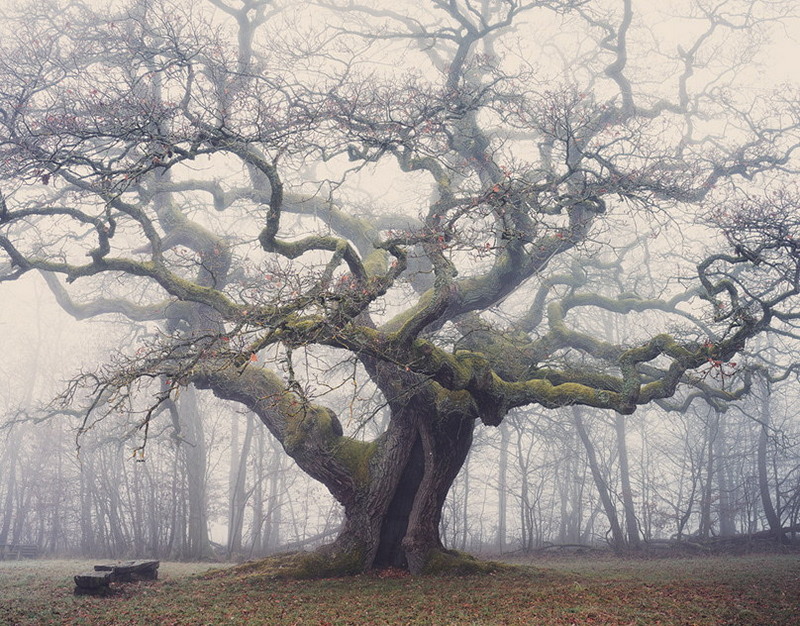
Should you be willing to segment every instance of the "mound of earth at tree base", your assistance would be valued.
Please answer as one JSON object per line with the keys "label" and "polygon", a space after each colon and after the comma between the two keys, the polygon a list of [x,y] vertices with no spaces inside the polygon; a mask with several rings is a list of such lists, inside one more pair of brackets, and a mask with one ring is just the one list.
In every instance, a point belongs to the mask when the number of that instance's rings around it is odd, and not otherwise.
{"label": "mound of earth at tree base", "polygon": [[[324,549],[314,551],[302,551],[282,553],[255,561],[250,561],[230,569],[210,571],[206,577],[229,576],[248,578],[262,578],[272,580],[307,580],[342,577],[357,575],[362,573],[360,562],[345,554],[334,554]],[[514,565],[497,561],[482,560],[466,553],[455,551],[446,551],[435,554],[429,561],[423,575],[452,575],[457,576],[490,574],[500,571],[514,569]],[[382,578],[401,578],[411,575],[407,569],[394,567],[372,569],[366,573]]]}

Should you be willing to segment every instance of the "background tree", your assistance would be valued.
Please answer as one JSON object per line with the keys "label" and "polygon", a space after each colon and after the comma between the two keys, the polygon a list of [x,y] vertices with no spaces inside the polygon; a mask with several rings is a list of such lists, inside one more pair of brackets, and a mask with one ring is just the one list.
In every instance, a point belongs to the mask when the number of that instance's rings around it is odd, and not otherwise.
{"label": "background tree", "polygon": [[[105,415],[126,415],[142,428],[141,457],[153,422],[167,419],[179,390],[190,385],[252,410],[304,472],[323,483],[344,509],[344,522],[335,542],[322,551],[336,572],[391,565],[417,572],[455,556],[444,552],[438,531],[445,498],[470,449],[475,422],[497,427],[514,407],[583,405],[627,415],[650,402],[682,407],[699,394],[715,402],[739,397],[750,384],[732,361],[751,338],[774,326],[791,334],[798,283],[797,219],[790,185],[798,115],[793,98],[745,89],[760,46],[793,3],[733,0],[713,5],[692,1],[676,32],[659,30],[657,16],[635,13],[632,1],[541,0],[314,3],[212,0],[208,5],[165,0],[136,0],[102,8],[53,1],[31,5],[4,20],[0,101],[0,281],[16,280],[35,269],[43,273],[60,305],[78,318],[112,314],[158,326],[159,332],[116,357],[113,364],[77,378],[63,397],[74,408],[85,402],[81,431]],[[598,311],[628,317],[620,343],[597,339]],[[643,257],[666,246],[670,272],[645,281]],[[326,20],[307,20],[312,9]]]}

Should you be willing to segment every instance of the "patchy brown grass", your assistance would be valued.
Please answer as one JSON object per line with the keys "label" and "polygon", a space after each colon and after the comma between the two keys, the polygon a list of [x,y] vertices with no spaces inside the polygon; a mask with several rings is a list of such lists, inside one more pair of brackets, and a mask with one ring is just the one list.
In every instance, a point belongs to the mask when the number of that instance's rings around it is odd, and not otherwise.
{"label": "patchy brown grass", "polygon": [[463,625],[530,624],[800,624],[800,555],[757,556],[643,560],[619,560],[611,558],[550,558],[482,575],[408,577],[398,570],[346,578],[309,581],[276,580],[268,575],[269,567],[239,568],[197,575],[210,565],[162,563],[160,581],[118,585],[110,597],[73,596],[71,577],[91,564],[72,561],[42,561],[0,562],[0,624],[158,624],[162,626],[191,624],[350,625],[396,624]]}

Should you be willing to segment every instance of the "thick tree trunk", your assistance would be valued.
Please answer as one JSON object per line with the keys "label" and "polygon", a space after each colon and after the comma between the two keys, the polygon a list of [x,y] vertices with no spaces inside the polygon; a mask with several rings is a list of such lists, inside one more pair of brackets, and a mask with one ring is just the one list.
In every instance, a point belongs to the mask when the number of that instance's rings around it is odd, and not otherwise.
{"label": "thick tree trunk", "polygon": [[469,398],[450,392],[413,374],[408,376],[394,368],[385,372],[394,386],[388,394],[391,418],[385,432],[374,442],[358,441],[342,435],[342,426],[332,411],[303,401],[286,389],[282,381],[266,370],[249,368],[239,371],[211,370],[194,380],[198,387],[212,389],[219,397],[242,402],[256,413],[302,470],[325,485],[344,508],[345,519],[339,535],[333,543],[320,550],[318,556],[324,557],[319,574],[352,573],[378,567],[400,567],[418,573],[425,570],[432,557],[445,551],[438,532],[442,509],[448,491],[464,462],[472,442],[474,406]]}
{"label": "thick tree trunk", "polygon": [[424,473],[415,497],[402,547],[408,562],[408,568],[413,573],[419,573],[427,566],[432,552],[444,549],[439,534],[442,508],[448,492],[465,460],[472,442],[473,424],[471,420],[465,420],[463,416],[457,414],[449,418],[444,416],[438,424],[426,424],[426,428],[422,429],[421,436],[424,455]]}
{"label": "thick tree trunk", "polygon": [[333,549],[358,550],[362,553],[361,563],[363,569],[395,567],[418,573],[424,571],[433,555],[444,550],[439,533],[442,508],[449,489],[466,459],[472,440],[472,421],[460,415],[430,419],[431,407],[410,403],[404,416],[394,416],[378,456],[380,460],[366,493],[351,506],[345,508],[345,522]]}

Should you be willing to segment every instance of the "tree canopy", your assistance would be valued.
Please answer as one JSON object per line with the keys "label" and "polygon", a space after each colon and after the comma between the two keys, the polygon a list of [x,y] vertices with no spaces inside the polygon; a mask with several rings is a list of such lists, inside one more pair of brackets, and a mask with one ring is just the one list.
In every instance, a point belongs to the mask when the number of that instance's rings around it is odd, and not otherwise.
{"label": "tree canopy", "polygon": [[[63,309],[79,318],[114,314],[149,326],[153,338],[137,346],[122,346],[111,364],[75,379],[63,399],[84,415],[82,429],[100,415],[126,413],[146,427],[163,415],[182,387],[190,384],[252,409],[302,469],[324,483],[345,509],[345,524],[337,541],[323,552],[341,571],[391,565],[422,571],[444,552],[437,532],[442,503],[469,449],[475,421],[495,427],[516,407],[585,405],[627,414],[650,402],[678,410],[700,395],[713,403],[734,399],[748,390],[750,370],[741,364],[747,341],[769,329],[793,339],[800,271],[795,186],[798,110],[795,85],[772,86],[756,69],[777,53],[769,47],[792,17],[793,2],[750,0],[674,2],[657,8],[628,0],[428,0],[424,3],[341,0],[286,2],[279,0],[132,0],[97,9],[88,4],[47,0],[4,16],[0,72],[0,282],[40,271]],[[365,439],[363,422],[383,419],[383,434]]]}

